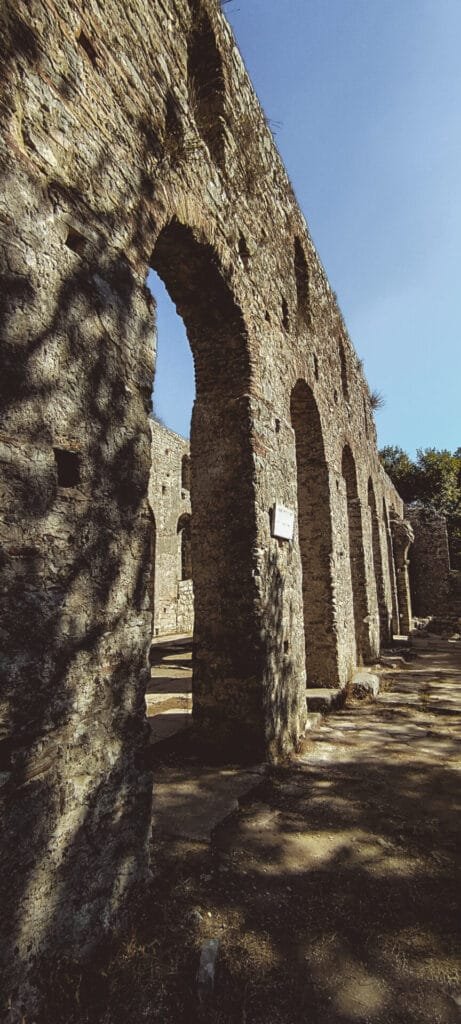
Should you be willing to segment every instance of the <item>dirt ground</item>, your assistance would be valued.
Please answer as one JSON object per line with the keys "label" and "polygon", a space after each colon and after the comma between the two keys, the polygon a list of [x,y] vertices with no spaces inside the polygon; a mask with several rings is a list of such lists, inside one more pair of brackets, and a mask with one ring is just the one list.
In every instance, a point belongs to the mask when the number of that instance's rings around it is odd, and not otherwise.
{"label": "dirt ground", "polygon": [[[154,830],[153,850],[154,880],[127,940],[94,966],[94,975],[79,982],[78,1003],[64,1017],[52,998],[48,1020],[100,1021],[106,1024],[153,1022],[228,1024],[450,1024],[461,1021],[461,982],[459,825],[461,748],[461,643],[434,650],[418,649],[409,662],[383,674],[383,690],[374,704],[352,704],[328,717],[307,742],[296,761],[254,777],[252,787],[233,813],[213,830],[209,841]],[[197,769],[196,755],[182,740],[152,748],[156,785]],[[211,938],[218,941],[214,990],[206,993],[197,988],[197,971],[201,949]]]}

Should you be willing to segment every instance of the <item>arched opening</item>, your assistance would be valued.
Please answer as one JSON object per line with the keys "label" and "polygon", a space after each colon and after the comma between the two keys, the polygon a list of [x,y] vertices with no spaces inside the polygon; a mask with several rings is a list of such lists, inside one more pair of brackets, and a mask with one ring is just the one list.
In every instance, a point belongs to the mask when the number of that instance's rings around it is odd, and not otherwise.
{"label": "arched opening", "polygon": [[347,363],[345,350],[344,345],[341,340],[339,343],[340,371],[341,375],[341,382],[343,394],[346,400],[350,399],[349,398],[349,387],[348,382]]}
{"label": "arched opening", "polygon": [[222,62],[210,20],[207,14],[199,8],[193,15],[194,24],[189,40],[187,70],[189,103],[199,132],[208,149],[213,160],[221,167],[224,162],[224,139],[223,128],[224,106],[224,80]]}
{"label": "arched opening", "polygon": [[383,496],[383,518],[385,529],[389,579],[392,614],[392,632],[397,635],[400,629],[398,600],[397,595],[396,573],[390,524],[385,498]]}
{"label": "arched opening", "polygon": [[304,381],[299,380],[293,389],[290,404],[291,422],[295,437],[297,478],[298,534],[301,561],[305,643],[306,673],[309,686],[337,685],[337,671],[331,569],[332,537],[330,509],[329,482],[319,413],[312,391]]}
{"label": "arched opening", "polygon": [[[231,744],[235,750],[248,746],[262,750],[264,723],[254,580],[252,570],[256,531],[251,444],[251,420],[249,407],[250,367],[245,324],[212,247],[197,240],[192,230],[173,219],[159,234],[150,264],[161,278],[185,326],[194,361],[196,396],[192,412],[190,451],[190,497],[191,501],[190,546],[194,591],[193,718],[204,739],[219,745]],[[186,531],[181,531],[186,552]]]}
{"label": "arched opening", "polygon": [[304,250],[300,240],[296,235],[294,242],[294,269],[296,285],[298,322],[308,323],[310,314],[309,301],[309,276],[307,262]]}
{"label": "arched opening", "polygon": [[181,516],[177,525],[177,531],[180,542],[180,579],[184,581],[192,579],[192,561],[191,538],[191,516],[186,513]]}
{"label": "arched opening", "polygon": [[372,552],[374,575],[376,583],[376,590],[378,606],[380,629],[380,645],[389,642],[392,632],[392,623],[386,601],[384,583],[383,561],[382,554],[380,536],[380,527],[375,495],[373,484],[370,476],[368,483],[368,504],[370,512],[372,539]]}
{"label": "arched opening", "polygon": [[368,609],[361,507],[358,492],[355,462],[350,448],[347,444],[343,449],[342,464],[342,475],[345,483],[346,491],[350,566],[352,589],[353,619],[358,664],[362,664],[370,656],[368,631],[367,627]]}

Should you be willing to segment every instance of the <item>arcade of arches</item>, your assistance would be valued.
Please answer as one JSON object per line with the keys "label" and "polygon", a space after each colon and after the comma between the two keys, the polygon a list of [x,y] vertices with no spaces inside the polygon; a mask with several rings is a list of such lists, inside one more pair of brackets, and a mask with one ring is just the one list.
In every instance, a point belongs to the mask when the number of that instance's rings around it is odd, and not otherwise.
{"label": "arcade of arches", "polygon": [[[2,541],[2,806],[5,894],[0,958],[7,988],[29,993],[27,978],[51,948],[74,958],[88,953],[90,938],[109,932],[149,876],[152,775],[146,755],[145,693],[152,628],[159,633],[180,631],[194,620],[194,729],[199,742],[232,759],[276,759],[295,750],[306,728],[306,686],[345,687],[357,664],[378,656],[380,637],[410,627],[407,557],[412,532],[403,524],[403,503],[380,466],[367,382],[218,0],[163,0],[162,4],[111,2],[109,15],[82,0],[11,0],[0,13],[5,62],[2,70],[0,224],[2,367],[1,379]],[[144,285],[150,267],[160,275],[186,326],[197,382],[189,449],[149,419],[155,360],[152,298]],[[278,506],[289,526],[276,532]]]}

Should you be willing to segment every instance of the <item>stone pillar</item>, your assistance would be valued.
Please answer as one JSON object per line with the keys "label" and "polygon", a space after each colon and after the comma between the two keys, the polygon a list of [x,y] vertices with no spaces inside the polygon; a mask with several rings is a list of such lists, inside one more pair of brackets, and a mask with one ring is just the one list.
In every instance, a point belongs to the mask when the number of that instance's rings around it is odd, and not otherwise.
{"label": "stone pillar", "polygon": [[366,561],[363,524],[364,518],[368,513],[368,508],[364,505],[359,497],[348,501],[350,552],[356,622],[357,664],[366,664],[375,660],[379,653],[379,631],[377,613],[373,615],[370,598],[370,593],[366,568]]}
{"label": "stone pillar", "polygon": [[413,541],[414,535],[411,524],[406,520],[394,518],[391,521],[391,527],[396,575],[397,590],[399,609],[399,630],[402,635],[407,635],[412,627],[412,617],[410,589],[408,568],[409,566],[408,553],[410,545]]}
{"label": "stone pillar", "polygon": [[387,556],[388,572],[390,592],[391,604],[390,610],[391,616],[391,635],[399,633],[399,615],[396,574],[391,529],[385,503],[383,505],[383,526]]}

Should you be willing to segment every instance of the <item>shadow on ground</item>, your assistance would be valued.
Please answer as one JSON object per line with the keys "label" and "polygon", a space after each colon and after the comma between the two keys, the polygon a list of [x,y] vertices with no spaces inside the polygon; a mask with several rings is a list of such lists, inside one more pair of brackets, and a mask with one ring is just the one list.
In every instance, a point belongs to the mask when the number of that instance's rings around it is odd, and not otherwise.
{"label": "shadow on ground", "polygon": [[[254,779],[254,789],[240,801],[239,809],[216,828],[209,843],[192,835],[172,835],[160,821],[154,834],[152,887],[145,895],[144,916],[138,918],[124,947],[109,952],[92,982],[84,978],[79,988],[79,1016],[68,1016],[68,1021],[100,1021],[104,1024],[145,1020],[176,1024],[205,1021],[215,1024],[448,1024],[460,1021],[461,987],[459,916],[459,841],[461,712],[460,653],[448,658],[428,655],[405,667],[399,689],[399,671],[388,674],[389,687],[375,704],[351,706],[330,716],[305,746],[296,761]],[[162,798],[178,811],[184,775],[192,766],[173,745],[153,769],[160,788],[167,763],[172,790]],[[205,1003],[198,1001],[196,975],[200,949],[209,938],[219,939],[215,990]],[[408,701],[408,681],[413,678],[412,697],[430,678],[451,692],[453,707],[450,713],[436,713],[427,704]],[[201,781],[204,801],[211,772],[207,769]]]}

